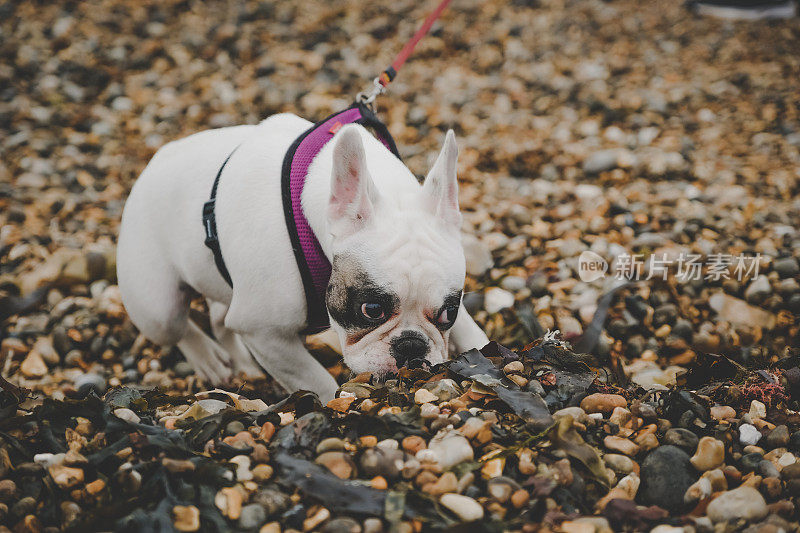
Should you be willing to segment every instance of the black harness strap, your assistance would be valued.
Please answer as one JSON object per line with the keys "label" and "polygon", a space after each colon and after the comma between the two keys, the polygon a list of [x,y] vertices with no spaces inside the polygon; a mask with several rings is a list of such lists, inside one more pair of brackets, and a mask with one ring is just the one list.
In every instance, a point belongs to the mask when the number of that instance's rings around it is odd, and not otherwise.
{"label": "black harness strap", "polygon": [[238,149],[238,145],[225,159],[216,176],[213,184],[209,201],[205,202],[203,209],[203,224],[206,235],[204,243],[213,253],[214,260],[218,270],[229,286],[232,286],[232,280],[224,262],[217,233],[215,213],[215,203],[219,181],[223,170],[233,154]]}

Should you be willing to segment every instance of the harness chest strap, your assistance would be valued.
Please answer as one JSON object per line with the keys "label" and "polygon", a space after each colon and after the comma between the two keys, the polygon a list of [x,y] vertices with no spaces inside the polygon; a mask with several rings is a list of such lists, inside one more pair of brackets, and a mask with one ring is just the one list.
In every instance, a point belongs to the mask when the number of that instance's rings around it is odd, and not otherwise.
{"label": "harness chest strap", "polygon": [[[394,141],[385,125],[363,104],[358,102],[344,110],[333,114],[312,126],[294,141],[284,157],[281,180],[282,199],[287,229],[303,284],[307,305],[307,333],[319,332],[329,327],[328,313],[325,304],[325,293],[331,274],[331,265],[324,253],[302,210],[301,198],[309,167],[319,152],[342,126],[353,122],[373,129],[378,139],[399,159],[399,155]],[[227,283],[232,287],[232,281],[225,265],[219,244],[214,210],[218,184],[223,170],[236,149],[234,149],[224,161],[216,176],[210,198],[203,206],[203,223],[206,234],[205,245],[212,251],[217,268]]]}

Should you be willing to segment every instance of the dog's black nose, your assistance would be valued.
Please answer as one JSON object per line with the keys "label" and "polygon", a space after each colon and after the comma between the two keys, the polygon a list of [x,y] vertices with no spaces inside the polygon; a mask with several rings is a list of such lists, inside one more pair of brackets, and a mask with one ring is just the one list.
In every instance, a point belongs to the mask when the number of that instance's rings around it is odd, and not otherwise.
{"label": "dog's black nose", "polygon": [[398,367],[407,366],[411,361],[424,359],[427,354],[429,349],[427,340],[419,334],[415,332],[405,332],[391,342],[391,354],[396,359]]}

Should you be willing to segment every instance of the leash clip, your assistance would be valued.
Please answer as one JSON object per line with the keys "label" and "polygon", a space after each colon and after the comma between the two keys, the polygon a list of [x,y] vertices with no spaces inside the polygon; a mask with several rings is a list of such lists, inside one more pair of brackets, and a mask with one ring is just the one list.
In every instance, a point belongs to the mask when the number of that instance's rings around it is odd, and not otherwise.
{"label": "leash clip", "polygon": [[371,90],[359,92],[356,98],[356,101],[366,106],[374,111],[373,107],[373,103],[377,96],[385,92],[385,88],[383,84],[381,84],[380,77],[375,77],[373,80],[373,85]]}

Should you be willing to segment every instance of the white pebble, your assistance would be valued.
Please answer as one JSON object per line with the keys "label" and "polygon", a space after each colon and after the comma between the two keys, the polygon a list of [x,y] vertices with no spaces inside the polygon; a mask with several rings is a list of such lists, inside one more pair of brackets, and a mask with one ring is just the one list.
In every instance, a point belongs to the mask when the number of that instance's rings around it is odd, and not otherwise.
{"label": "white pebble", "polygon": [[514,303],[514,295],[510,292],[500,288],[495,287],[487,290],[484,297],[484,307],[487,312],[491,314],[496,313],[507,308],[513,307]]}
{"label": "white pebble", "polygon": [[452,493],[442,495],[440,503],[459,517],[463,522],[469,522],[482,519],[484,515],[483,507],[474,499],[463,495]]}
{"label": "white pebble", "polygon": [[762,437],[761,433],[753,425],[747,424],[742,424],[739,428],[739,439],[741,444],[745,446],[751,445],[755,445]]}
{"label": "white pebble", "polygon": [[751,419],[760,419],[765,418],[767,413],[765,404],[761,402],[756,400],[752,400],[750,407],[749,414]]}
{"label": "white pebble", "polygon": [[117,417],[125,421],[136,424],[140,422],[140,417],[136,413],[129,409],[125,408],[119,408],[114,410],[113,414]]}

